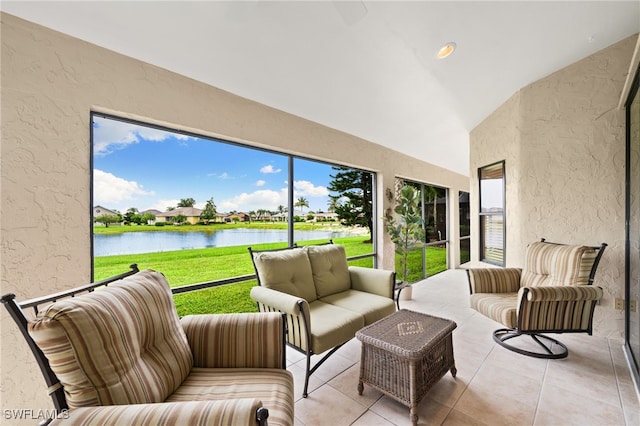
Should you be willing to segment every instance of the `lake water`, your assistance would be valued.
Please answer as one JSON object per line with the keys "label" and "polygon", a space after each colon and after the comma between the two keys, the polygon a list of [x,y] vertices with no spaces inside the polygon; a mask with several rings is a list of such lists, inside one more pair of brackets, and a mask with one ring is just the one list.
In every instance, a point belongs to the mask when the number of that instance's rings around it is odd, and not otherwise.
{"label": "lake water", "polygon": [[[287,230],[253,229],[235,228],[237,229],[223,229],[211,232],[165,232],[161,231],[147,232],[126,232],[114,235],[100,234],[94,234],[94,257],[126,254],[133,254],[216,247],[247,245],[274,242],[287,242]],[[296,241],[328,239],[353,235],[348,232],[322,231],[295,231]]]}

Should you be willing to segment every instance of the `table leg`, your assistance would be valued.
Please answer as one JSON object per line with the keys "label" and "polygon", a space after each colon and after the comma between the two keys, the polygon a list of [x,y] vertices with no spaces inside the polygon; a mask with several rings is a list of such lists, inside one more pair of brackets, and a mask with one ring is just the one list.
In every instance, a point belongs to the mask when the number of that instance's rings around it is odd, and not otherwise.
{"label": "table leg", "polygon": [[457,373],[457,369],[454,364],[454,366],[450,369],[452,370],[450,370],[453,377],[455,378]]}
{"label": "table leg", "polygon": [[364,390],[363,382],[360,380],[358,384],[358,394],[361,395],[363,394],[363,388]]}
{"label": "table leg", "polygon": [[410,415],[411,421],[413,426],[417,426],[419,417],[417,413],[417,408],[416,406],[412,406],[410,409]]}

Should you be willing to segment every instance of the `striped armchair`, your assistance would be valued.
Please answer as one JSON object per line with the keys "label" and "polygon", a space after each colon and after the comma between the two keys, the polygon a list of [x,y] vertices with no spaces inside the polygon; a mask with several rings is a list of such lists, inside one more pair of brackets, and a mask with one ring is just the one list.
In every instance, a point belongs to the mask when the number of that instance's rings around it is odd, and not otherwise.
{"label": "striped armchair", "polygon": [[[284,318],[278,313],[259,313],[187,316],[178,318],[171,291],[164,275],[148,270],[133,274],[99,289],[77,296],[56,301],[27,323],[28,336],[41,352],[55,380],[49,387],[52,394],[64,390],[63,397],[53,398],[59,414],[52,424],[62,423],[104,425],[140,424],[167,425],[179,424],[200,425],[262,425],[269,424],[290,425],[294,422],[293,380],[285,365]],[[13,297],[3,296],[4,304],[11,304]]]}
{"label": "striped armchair", "polygon": [[[507,349],[529,356],[554,359],[563,358],[569,354],[565,344],[541,333],[592,333],[593,312],[603,293],[601,288],[592,285],[597,267],[607,245],[603,243],[600,247],[577,246],[549,243],[544,240],[528,245],[525,255],[524,268],[494,268],[468,269],[471,308],[506,326],[493,332],[494,340]],[[536,343],[532,345],[512,339],[528,334]]]}

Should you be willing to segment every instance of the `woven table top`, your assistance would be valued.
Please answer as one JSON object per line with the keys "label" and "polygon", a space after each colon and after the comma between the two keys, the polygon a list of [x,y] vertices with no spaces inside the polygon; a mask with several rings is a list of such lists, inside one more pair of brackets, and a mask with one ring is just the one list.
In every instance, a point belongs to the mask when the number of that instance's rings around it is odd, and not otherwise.
{"label": "woven table top", "polygon": [[430,350],[431,346],[452,332],[457,326],[454,321],[404,309],[401,309],[393,314],[374,323],[362,329],[356,333],[356,337],[362,342],[385,350],[402,357],[411,358],[419,358]]}

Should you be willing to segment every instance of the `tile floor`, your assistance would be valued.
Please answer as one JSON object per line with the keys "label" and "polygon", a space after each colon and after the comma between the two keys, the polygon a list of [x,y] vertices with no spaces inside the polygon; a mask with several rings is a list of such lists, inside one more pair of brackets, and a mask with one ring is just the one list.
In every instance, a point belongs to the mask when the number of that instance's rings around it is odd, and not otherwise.
{"label": "tile floor", "polygon": [[[451,319],[458,324],[453,336],[457,373],[455,380],[449,372],[429,392],[417,408],[422,425],[640,425],[640,406],[626,362],[621,342],[580,334],[570,334],[557,336],[569,349],[569,356],[562,360],[544,360],[523,356],[504,349],[493,342],[491,332],[501,326],[469,308],[466,272],[462,270],[449,270],[414,285],[412,301],[401,301],[401,307]],[[360,342],[353,338],[311,376],[308,399],[301,398],[304,379],[304,356],[290,348],[287,353],[288,369],[294,374],[296,402],[295,408],[296,426],[330,425],[339,426],[411,425],[408,408],[365,385],[363,396],[357,394],[360,353]]]}

